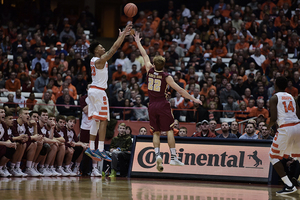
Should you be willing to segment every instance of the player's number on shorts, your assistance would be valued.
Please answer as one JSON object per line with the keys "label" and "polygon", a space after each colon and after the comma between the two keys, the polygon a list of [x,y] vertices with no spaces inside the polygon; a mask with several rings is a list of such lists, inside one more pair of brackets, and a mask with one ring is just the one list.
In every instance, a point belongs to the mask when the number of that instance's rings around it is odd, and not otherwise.
{"label": "player's number on shorts", "polygon": [[91,72],[92,76],[95,76],[96,75],[95,66],[91,66]]}
{"label": "player's number on shorts", "polygon": [[161,80],[158,79],[148,78],[148,90],[157,91],[155,92],[160,92],[161,84]]}
{"label": "player's number on shorts", "polygon": [[286,114],[290,109],[293,113],[294,111],[294,107],[291,100],[288,105],[287,107],[286,102],[286,101],[281,102],[283,103],[285,110]]}

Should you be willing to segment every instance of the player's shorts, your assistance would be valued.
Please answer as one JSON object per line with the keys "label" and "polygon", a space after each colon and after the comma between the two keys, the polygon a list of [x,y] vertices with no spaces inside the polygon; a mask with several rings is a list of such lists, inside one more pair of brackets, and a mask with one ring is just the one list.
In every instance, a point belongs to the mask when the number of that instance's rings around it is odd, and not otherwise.
{"label": "player's shorts", "polygon": [[9,148],[3,145],[0,145],[0,158],[2,158],[4,156],[9,159],[13,159],[12,158],[16,150],[14,149],[16,148]]}
{"label": "player's shorts", "polygon": [[91,120],[91,119],[104,121],[105,120],[110,120],[109,105],[107,96],[105,90],[102,88],[97,87],[95,86],[91,86],[88,91],[88,97],[86,98],[86,102],[88,105],[88,119]]}
{"label": "player's shorts", "polygon": [[[90,130],[86,130],[82,129],[80,131],[80,136],[79,138],[80,142],[85,143],[89,143],[90,135]],[[98,133],[95,140],[95,149],[99,148],[98,147],[98,137],[99,139]]]}
{"label": "player's shorts", "polygon": [[170,103],[168,101],[164,100],[162,100],[162,101],[149,104],[148,113],[149,111],[150,127],[153,132],[158,131],[167,131],[171,130],[174,124],[174,119],[173,115],[171,111]]}
{"label": "player's shorts", "polygon": [[6,146],[2,145],[0,145],[0,157],[1,159],[4,155],[5,157],[6,150]]}
{"label": "player's shorts", "polygon": [[289,156],[295,158],[300,158],[300,131],[299,133],[300,127],[300,122],[296,123],[293,123],[281,125],[278,129],[278,131],[273,139],[273,142],[269,152],[270,158],[274,159],[278,158],[276,159],[288,158]]}

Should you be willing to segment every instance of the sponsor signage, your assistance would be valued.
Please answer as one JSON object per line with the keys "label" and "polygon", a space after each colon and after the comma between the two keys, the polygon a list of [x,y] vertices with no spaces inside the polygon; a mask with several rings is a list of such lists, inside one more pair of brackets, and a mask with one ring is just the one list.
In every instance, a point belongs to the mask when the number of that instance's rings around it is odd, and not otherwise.
{"label": "sponsor signage", "polygon": [[152,137],[146,138],[137,137],[135,143],[135,147],[132,161],[131,176],[148,176],[153,177],[158,176],[166,177],[201,178],[218,180],[226,180],[230,179],[243,181],[268,182],[270,163],[268,155],[271,142],[263,143],[259,142],[255,143],[245,143],[240,140],[229,140],[231,141],[210,139],[211,140],[196,139],[188,140],[186,139],[182,141],[176,138],[176,147],[178,156],[185,166],[173,166],[169,165],[171,158],[168,145],[166,140],[162,140],[161,145],[161,153],[163,161],[164,169],[162,173],[158,172],[156,168],[155,155],[153,145],[151,141]]}

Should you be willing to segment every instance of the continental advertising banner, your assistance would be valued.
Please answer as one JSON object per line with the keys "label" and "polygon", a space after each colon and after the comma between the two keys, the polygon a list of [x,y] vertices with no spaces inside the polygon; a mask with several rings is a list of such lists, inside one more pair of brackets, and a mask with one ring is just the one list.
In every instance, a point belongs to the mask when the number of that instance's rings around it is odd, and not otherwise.
{"label": "continental advertising banner", "polygon": [[161,153],[165,170],[161,173],[156,170],[155,154],[152,142],[150,137],[145,138],[137,137],[135,143],[135,147],[132,161],[131,176],[161,177],[196,178],[200,178],[216,180],[234,180],[260,182],[268,182],[270,167],[270,163],[268,155],[271,142],[262,143],[260,142],[254,143],[253,141],[248,143],[240,140],[215,140],[217,139],[204,140],[192,138],[192,140],[185,139],[185,140],[176,139],[176,147],[178,156],[185,166],[173,166],[169,165],[171,158],[168,145],[166,140],[162,140],[161,145]]}

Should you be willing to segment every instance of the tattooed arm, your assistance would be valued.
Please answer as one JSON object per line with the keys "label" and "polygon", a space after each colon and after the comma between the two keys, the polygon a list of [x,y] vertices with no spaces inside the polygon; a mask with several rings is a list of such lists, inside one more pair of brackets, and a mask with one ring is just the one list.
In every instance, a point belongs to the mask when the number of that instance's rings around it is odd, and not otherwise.
{"label": "tattooed arm", "polygon": [[130,34],[131,29],[132,25],[130,22],[125,28],[123,32],[122,33],[120,29],[119,32],[119,36],[118,38],[111,48],[105,53],[101,56],[101,59],[98,59],[95,63],[96,68],[99,69],[103,69],[105,65],[106,61],[107,61],[111,58],[121,45],[123,42],[125,37]]}

